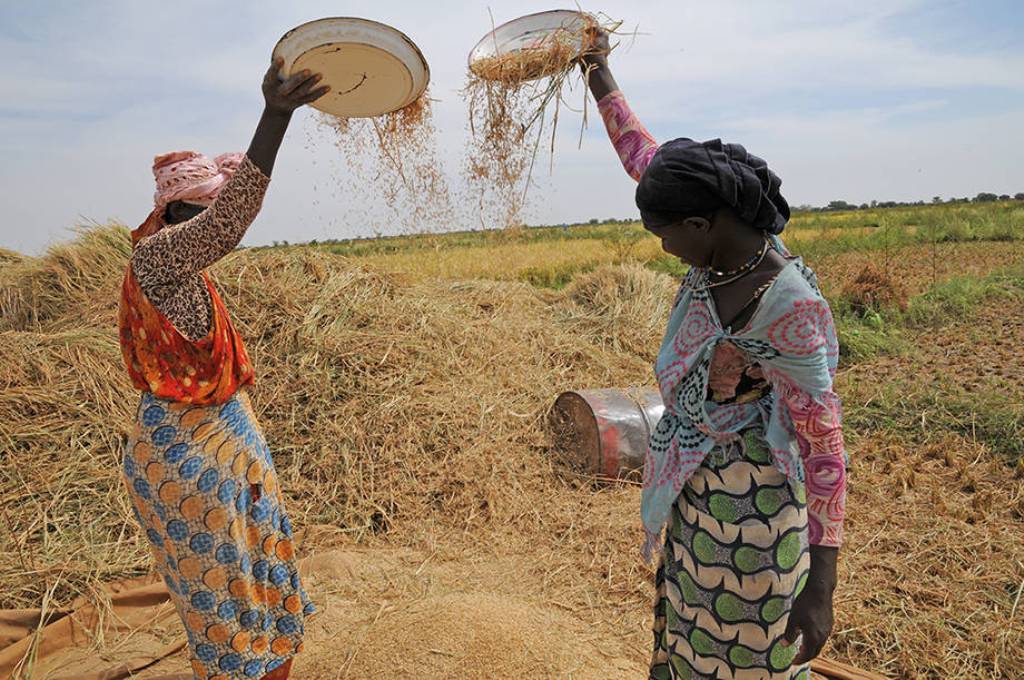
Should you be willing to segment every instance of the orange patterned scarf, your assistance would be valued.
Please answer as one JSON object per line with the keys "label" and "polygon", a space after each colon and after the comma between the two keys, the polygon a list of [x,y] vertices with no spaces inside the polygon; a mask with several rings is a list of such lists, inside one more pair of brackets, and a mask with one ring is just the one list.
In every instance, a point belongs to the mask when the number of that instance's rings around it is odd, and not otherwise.
{"label": "orange patterned scarf", "polygon": [[232,323],[226,308],[207,274],[202,273],[210,298],[213,317],[210,331],[205,338],[194,341],[183,336],[165,316],[145,297],[129,265],[123,283],[119,313],[120,343],[125,364],[135,386],[160,398],[198,405],[223,404],[243,386],[252,383],[254,378],[250,361],[241,338]]}

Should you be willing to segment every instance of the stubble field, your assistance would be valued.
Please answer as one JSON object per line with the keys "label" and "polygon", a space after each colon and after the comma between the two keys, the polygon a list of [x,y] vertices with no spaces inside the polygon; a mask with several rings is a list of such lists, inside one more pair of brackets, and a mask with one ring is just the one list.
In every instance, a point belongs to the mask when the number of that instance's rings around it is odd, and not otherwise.
{"label": "stubble field", "polygon": [[[639,488],[602,485],[561,463],[544,424],[554,397],[565,389],[653,384],[651,365],[682,267],[664,256],[638,225],[604,224],[241,250],[216,266],[213,273],[257,364],[259,378],[252,395],[274,455],[293,523],[306,528],[301,550],[321,613],[310,625],[309,649],[296,662],[300,677],[642,677],[649,646],[651,573],[639,560]],[[816,270],[836,313],[843,350],[837,390],[844,399],[851,489],[833,636],[825,655],[894,678],[1014,678],[1024,676],[1024,389],[1020,381],[1024,332],[1024,206],[1009,203],[798,215],[784,238]],[[118,472],[121,436],[129,426],[137,398],[121,369],[115,323],[118,285],[129,253],[126,230],[112,226],[91,230],[35,259],[0,251],[0,518],[9,529],[0,539],[0,608],[60,611],[80,596],[103,604],[103,584],[147,573],[151,561],[131,514]],[[61,677],[60,660],[25,657],[16,677]],[[99,637],[87,644],[93,659],[116,659],[119,641]],[[138,677],[185,670],[188,662],[179,652]],[[178,634],[171,621],[156,637],[171,641]]]}

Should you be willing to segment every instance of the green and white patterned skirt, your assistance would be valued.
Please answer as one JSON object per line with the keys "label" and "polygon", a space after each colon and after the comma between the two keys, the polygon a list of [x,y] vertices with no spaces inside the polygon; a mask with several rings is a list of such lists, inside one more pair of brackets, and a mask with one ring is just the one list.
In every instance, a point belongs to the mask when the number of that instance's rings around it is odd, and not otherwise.
{"label": "green and white patterned skirt", "polygon": [[654,648],[650,673],[651,680],[711,678],[717,680],[810,680],[809,666],[790,667],[799,646],[781,647],[792,603],[805,584],[810,564],[804,485],[790,481],[771,464],[770,455],[759,430],[748,430],[739,442],[713,450],[702,465],[687,482],[674,505],[656,581]]}

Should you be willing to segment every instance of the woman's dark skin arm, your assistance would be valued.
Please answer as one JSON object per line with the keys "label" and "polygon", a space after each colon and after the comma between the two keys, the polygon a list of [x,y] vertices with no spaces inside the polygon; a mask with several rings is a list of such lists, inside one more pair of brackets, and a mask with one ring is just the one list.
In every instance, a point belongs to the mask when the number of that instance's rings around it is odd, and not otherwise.
{"label": "woman's dark skin arm", "polygon": [[[166,213],[170,225],[140,243],[132,257],[133,266],[141,285],[152,290],[155,285],[177,285],[205,269],[232,251],[239,243],[260,209],[262,194],[253,202],[250,192],[235,192],[236,177],[229,182],[210,208],[176,200],[168,206]],[[328,91],[329,87],[317,86],[322,76],[302,70],[281,82],[279,74],[282,62],[278,60],[271,64],[262,82],[265,106],[247,153],[249,160],[263,174],[263,186],[272,172],[275,160],[293,112],[298,108],[317,99]]]}
{"label": "woman's dark skin arm", "polygon": [[329,92],[329,86],[316,87],[322,77],[307,70],[298,72],[282,81],[279,72],[284,61],[279,58],[272,63],[265,76],[262,87],[265,100],[265,107],[247,152],[248,157],[267,177],[271,176],[275,160],[282,141],[294,111],[301,106],[312,102]]}
{"label": "woman's dark skin arm", "polygon": [[581,69],[588,78],[588,86],[596,101],[603,99],[608,94],[619,89],[609,67],[608,58],[611,49],[607,32],[593,27],[589,32],[592,42],[592,46],[580,59]]}
{"label": "woman's dark skin arm", "polygon": [[837,562],[839,549],[835,547],[811,545],[810,549],[811,561],[810,572],[804,589],[793,604],[784,638],[790,644],[794,643],[799,635],[803,635],[801,647],[792,665],[801,665],[817,657],[832,631],[833,623],[833,595],[837,582]]}
{"label": "woman's dark skin arm", "polygon": [[[262,86],[265,102],[265,106],[247,152],[249,158],[268,178],[272,174],[274,163],[294,111],[301,106],[312,102],[331,90],[328,86],[316,87],[321,79],[321,74],[313,74],[307,70],[297,73],[282,81],[280,77],[281,59],[277,59],[271,65],[264,77]],[[178,224],[192,219],[206,210],[205,206],[175,200],[167,206],[165,217],[168,224]]]}

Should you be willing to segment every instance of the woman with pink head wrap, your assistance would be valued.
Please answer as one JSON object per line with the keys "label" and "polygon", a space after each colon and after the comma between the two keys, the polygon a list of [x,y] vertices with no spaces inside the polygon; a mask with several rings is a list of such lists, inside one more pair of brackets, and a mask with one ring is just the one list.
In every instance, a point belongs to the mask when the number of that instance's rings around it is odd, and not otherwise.
{"label": "woman with pink head wrap", "polygon": [[177,200],[208,206],[212,203],[223,187],[241,165],[244,158],[243,153],[226,153],[211,159],[200,153],[192,151],[178,151],[157,156],[154,160],[153,170],[156,182],[155,205],[159,208]]}
{"label": "woman with pink head wrap", "polygon": [[245,153],[226,153],[211,159],[206,155],[193,151],[175,151],[154,157],[153,170],[156,186],[154,197],[154,210],[141,227],[133,232],[133,244],[169,224],[176,224],[190,220],[200,214],[204,208],[209,207],[241,166],[245,158]]}
{"label": "woman with pink head wrap", "polygon": [[274,62],[263,81],[265,108],[247,153],[224,154],[213,159],[193,151],[177,151],[154,158],[155,206],[146,221],[132,233],[132,256],[123,281],[119,320],[122,353],[130,378],[142,394],[133,431],[126,444],[123,461],[124,477],[135,515],[149,541],[157,569],[163,577],[188,634],[193,677],[202,679],[287,678],[294,654],[302,650],[305,617],[315,611],[301,584],[295,562],[292,533],[270,452],[245,391],[254,382],[252,363],[206,268],[234,250],[260,210],[280,144],[295,109],[324,95],[329,88],[318,86],[321,77],[304,70],[282,81],[279,62]]}

